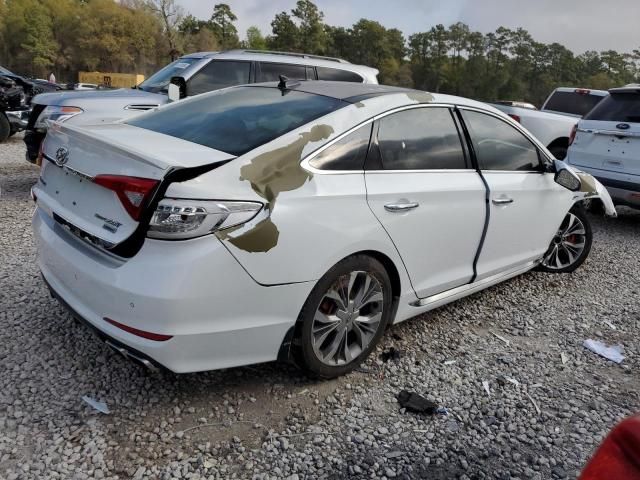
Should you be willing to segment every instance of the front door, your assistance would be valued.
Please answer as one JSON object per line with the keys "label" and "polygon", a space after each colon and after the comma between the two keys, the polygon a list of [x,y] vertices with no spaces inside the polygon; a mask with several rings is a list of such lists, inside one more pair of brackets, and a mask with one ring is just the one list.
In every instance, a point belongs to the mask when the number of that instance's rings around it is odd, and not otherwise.
{"label": "front door", "polygon": [[473,263],[482,235],[485,219],[485,187],[479,174],[474,170],[461,142],[459,131],[451,111],[448,107],[424,106],[394,113],[380,119],[375,126],[365,174],[368,204],[394,243],[404,263],[416,294],[422,298],[468,283],[473,277]]}
{"label": "front door", "polygon": [[462,109],[462,115],[470,135],[474,151],[480,168],[489,188],[490,209],[487,233],[477,263],[478,280],[541,258],[548,248],[553,237],[573,202],[573,193],[555,183],[553,173],[545,173],[538,148],[522,133],[502,119],[486,113]]}

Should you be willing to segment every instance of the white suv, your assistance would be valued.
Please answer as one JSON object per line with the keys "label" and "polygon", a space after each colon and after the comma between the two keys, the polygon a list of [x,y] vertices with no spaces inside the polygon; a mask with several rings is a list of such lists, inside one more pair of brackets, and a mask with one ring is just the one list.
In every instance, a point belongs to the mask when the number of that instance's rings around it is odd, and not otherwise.
{"label": "white suv", "polygon": [[568,154],[567,161],[582,170],[590,173],[606,186],[615,203],[640,208],[640,85],[635,84],[609,90],[610,95],[605,98],[575,126]]}

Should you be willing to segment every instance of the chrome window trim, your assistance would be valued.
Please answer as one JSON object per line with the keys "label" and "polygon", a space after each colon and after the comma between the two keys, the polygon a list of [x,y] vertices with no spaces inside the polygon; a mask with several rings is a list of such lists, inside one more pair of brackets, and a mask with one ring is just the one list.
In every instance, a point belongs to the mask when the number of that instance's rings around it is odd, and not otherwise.
{"label": "chrome window trim", "polygon": [[[552,163],[555,159],[550,157],[547,154],[547,148],[527,131],[517,122],[516,122],[504,114],[500,114],[479,108],[470,106],[457,105],[457,109],[462,110],[473,111],[491,116],[514,128],[522,134],[526,138],[537,147],[540,152],[549,163]],[[497,170],[491,170],[479,169],[483,172],[523,173],[544,173],[544,171],[533,170],[525,171]]]}
{"label": "chrome window trim", "polygon": [[[376,115],[371,118],[366,120],[342,133],[318,149],[304,157],[300,163],[302,168],[314,174],[327,175],[361,174],[365,172],[365,169],[351,170],[325,170],[316,168],[310,165],[310,161],[325,150],[359,128],[390,115],[403,111],[421,108],[456,108],[457,104],[439,103],[433,103],[425,104],[419,103],[394,108]],[[443,169],[431,170],[427,169],[413,170],[366,170],[366,173],[423,173],[436,172],[440,173],[449,172],[471,172],[476,173],[476,169],[471,168],[467,169]]]}

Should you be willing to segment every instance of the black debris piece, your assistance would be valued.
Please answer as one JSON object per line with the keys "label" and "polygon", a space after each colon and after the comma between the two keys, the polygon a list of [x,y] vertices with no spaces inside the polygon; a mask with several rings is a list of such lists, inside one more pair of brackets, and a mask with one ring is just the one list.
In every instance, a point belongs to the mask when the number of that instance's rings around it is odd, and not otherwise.
{"label": "black debris piece", "polygon": [[431,415],[437,412],[438,405],[428,400],[422,396],[414,392],[410,392],[406,390],[402,390],[397,397],[398,402],[402,408],[415,413],[421,413]]}
{"label": "black debris piece", "polygon": [[401,357],[401,351],[397,349],[394,347],[390,347],[390,348],[382,352],[380,355],[381,360],[385,363],[386,363],[390,360],[394,360],[395,361],[400,359]]}

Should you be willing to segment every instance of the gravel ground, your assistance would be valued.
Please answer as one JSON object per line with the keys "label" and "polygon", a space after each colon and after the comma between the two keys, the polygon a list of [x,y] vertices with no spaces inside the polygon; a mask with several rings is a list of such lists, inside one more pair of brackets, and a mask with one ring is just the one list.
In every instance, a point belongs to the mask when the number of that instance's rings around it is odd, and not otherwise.
{"label": "gravel ground", "polygon": [[[71,318],[47,293],[35,265],[35,250],[29,222],[33,206],[28,193],[37,176],[37,168],[26,163],[20,136],[0,146],[0,371],[0,478],[9,479],[276,478],[426,478],[433,479],[456,478],[575,478],[607,431],[620,419],[640,409],[640,332],[639,276],[640,266],[640,212],[621,208],[618,220],[593,218],[596,239],[588,262],[572,275],[528,274],[392,328],[370,360],[355,373],[334,381],[314,382],[287,365],[270,364],[199,374],[149,374],[111,351]],[[400,410],[395,398],[400,389],[416,390],[448,410],[448,415],[420,416]],[[619,366],[582,348],[586,337],[624,345],[626,360]],[[108,404],[111,414],[98,413],[80,399],[84,394]],[[400,358],[382,362],[379,354],[392,346],[401,352]],[[490,395],[483,389],[483,381],[489,382]],[[517,386],[502,377],[517,379]]]}

